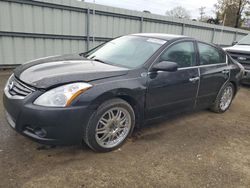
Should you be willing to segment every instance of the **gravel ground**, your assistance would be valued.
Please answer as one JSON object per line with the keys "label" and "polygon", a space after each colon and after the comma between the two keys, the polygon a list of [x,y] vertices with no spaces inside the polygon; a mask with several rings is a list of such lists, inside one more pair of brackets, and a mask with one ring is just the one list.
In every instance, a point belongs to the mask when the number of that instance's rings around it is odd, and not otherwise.
{"label": "gravel ground", "polygon": [[[75,146],[52,148],[43,147],[16,133],[8,125],[4,117],[2,101],[0,99],[0,187],[6,188],[11,187],[47,187],[69,187],[73,188],[82,187],[190,187],[216,187],[220,188],[225,187],[250,187],[250,88],[243,86],[234,101],[229,111],[223,114],[217,114],[206,111],[202,111],[191,114],[186,114],[168,121],[146,127],[135,132],[134,134],[122,148],[113,152],[102,154],[93,152],[86,147]],[[2,99],[2,90],[9,74],[10,73],[5,71],[0,73],[0,96]]]}

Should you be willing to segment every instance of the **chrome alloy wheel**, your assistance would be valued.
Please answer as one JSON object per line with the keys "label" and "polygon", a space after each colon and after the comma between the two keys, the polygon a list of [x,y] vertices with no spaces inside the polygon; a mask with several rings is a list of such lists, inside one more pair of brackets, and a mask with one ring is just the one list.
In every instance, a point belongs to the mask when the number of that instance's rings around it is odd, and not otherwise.
{"label": "chrome alloy wheel", "polygon": [[230,86],[229,86],[225,88],[222,95],[220,102],[220,106],[221,110],[225,111],[230,105],[233,98],[233,88]]}
{"label": "chrome alloy wheel", "polygon": [[125,109],[121,107],[114,107],[105,112],[98,122],[96,128],[96,132],[95,136],[97,143],[101,146],[105,148],[110,148],[114,147],[118,145],[126,138],[130,131],[131,127],[131,117],[128,111]]}

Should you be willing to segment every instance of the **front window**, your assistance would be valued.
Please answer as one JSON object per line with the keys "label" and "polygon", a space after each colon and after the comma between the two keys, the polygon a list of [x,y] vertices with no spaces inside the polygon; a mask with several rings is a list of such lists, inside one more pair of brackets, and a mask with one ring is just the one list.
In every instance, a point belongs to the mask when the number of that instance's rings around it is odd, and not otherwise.
{"label": "front window", "polygon": [[239,45],[250,45],[250,35],[248,35],[244,37],[236,44]]}
{"label": "front window", "polygon": [[189,42],[181,42],[172,46],[165,51],[161,56],[159,60],[160,61],[167,61],[174,62],[178,64],[178,68],[181,68],[195,66],[196,62],[196,55],[194,47],[194,44],[195,43],[187,41]]}
{"label": "front window", "polygon": [[84,55],[89,59],[95,59],[109,64],[127,67],[129,68],[133,68],[138,67],[144,64],[162,45],[166,43],[166,41],[164,40],[137,36],[125,36],[113,40],[105,44],[96,50],[90,52],[90,53]]}

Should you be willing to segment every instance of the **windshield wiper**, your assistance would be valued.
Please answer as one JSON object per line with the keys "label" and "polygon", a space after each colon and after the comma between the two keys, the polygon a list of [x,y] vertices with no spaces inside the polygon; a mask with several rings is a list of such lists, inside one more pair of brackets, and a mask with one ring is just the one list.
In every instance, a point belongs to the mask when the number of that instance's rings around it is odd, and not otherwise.
{"label": "windshield wiper", "polygon": [[83,52],[84,53],[81,53],[78,55],[86,58],[88,57],[87,53]]}
{"label": "windshield wiper", "polygon": [[91,60],[97,61],[105,64],[109,64],[104,61],[97,58],[91,58]]}
{"label": "windshield wiper", "polygon": [[102,63],[110,65],[115,65],[109,62],[104,61],[98,58],[95,58],[95,56],[92,57],[87,59],[97,61]]}

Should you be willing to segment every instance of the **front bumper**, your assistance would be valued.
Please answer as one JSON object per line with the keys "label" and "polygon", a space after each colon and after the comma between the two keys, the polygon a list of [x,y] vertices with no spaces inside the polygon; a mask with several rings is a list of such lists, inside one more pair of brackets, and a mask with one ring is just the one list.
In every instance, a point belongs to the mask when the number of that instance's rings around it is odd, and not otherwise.
{"label": "front bumper", "polygon": [[81,143],[83,134],[84,127],[87,123],[93,111],[86,106],[75,106],[64,108],[55,108],[38,106],[33,104],[33,101],[40,95],[37,91],[29,96],[22,100],[8,98],[4,93],[3,98],[3,102],[6,112],[6,116],[7,120],[13,129],[14,129],[19,133],[32,139],[42,144],[53,145],[64,145]]}

